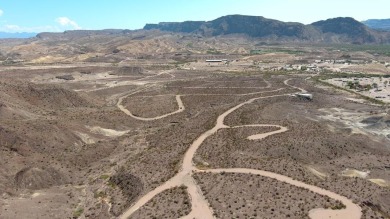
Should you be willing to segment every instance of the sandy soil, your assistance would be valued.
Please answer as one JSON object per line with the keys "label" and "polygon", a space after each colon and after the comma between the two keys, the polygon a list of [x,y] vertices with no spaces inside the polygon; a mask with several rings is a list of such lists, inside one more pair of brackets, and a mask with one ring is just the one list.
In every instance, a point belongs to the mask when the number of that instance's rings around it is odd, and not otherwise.
{"label": "sandy soil", "polygon": [[88,129],[92,132],[96,134],[100,134],[109,137],[118,137],[126,134],[130,131],[129,130],[125,131],[119,131],[111,129],[108,129],[97,126],[91,127],[87,126]]}
{"label": "sandy soil", "polygon": [[190,200],[185,187],[177,187],[165,191],[156,196],[141,208],[133,215],[129,218],[180,218],[188,214],[191,210]]}
{"label": "sandy soil", "polygon": [[[308,218],[309,210],[322,207],[329,208],[335,208],[342,204],[325,196],[321,196],[313,192],[270,178],[251,174],[223,172],[218,174],[210,173],[197,173],[194,176],[204,192],[207,199],[214,210],[216,218]],[[279,206],[285,206],[282,208]]]}
{"label": "sandy soil", "polygon": [[70,188],[61,187],[59,188],[53,188],[49,190],[45,191],[38,191],[32,194],[23,194],[18,197],[8,197],[3,195],[2,199],[2,203],[0,206],[0,217],[5,219],[22,218],[54,218],[73,217],[74,213],[77,209],[79,202],[77,193],[81,192],[76,189]]}
{"label": "sandy soil", "polygon": [[[258,99],[277,97],[278,96],[270,96],[266,97],[259,97],[250,99],[224,112],[217,118],[215,126],[198,137],[187,151],[183,159],[183,163],[179,173],[174,177],[159,187],[144,196],[122,215],[121,218],[126,218],[131,215],[142,206],[155,196],[163,191],[178,185],[186,185],[192,201],[192,210],[190,214],[185,217],[190,218],[194,217],[199,218],[213,218],[213,210],[208,208],[207,202],[192,177],[193,171],[200,171],[193,165],[193,159],[197,150],[204,141],[210,136],[214,134],[220,129],[231,128],[224,124],[225,117],[236,110],[245,105],[249,104]],[[341,202],[345,205],[346,209],[337,211],[322,209],[314,209],[309,212],[309,216],[312,218],[323,218],[327,217],[336,218],[343,218],[347,217],[354,218],[360,218],[362,214],[360,206],[354,204],[351,200],[332,192],[310,185],[297,181],[285,176],[270,172],[258,170],[244,169],[217,169],[206,171],[215,173],[228,172],[254,174],[256,174],[276,179],[298,187],[304,188],[319,194],[328,196]],[[280,130],[248,136],[248,140],[260,140],[272,135],[287,131],[288,129],[284,127],[280,127]],[[260,125],[248,125],[253,127],[264,126],[271,126],[273,125],[262,124]],[[288,87],[288,79],[284,82]],[[232,128],[241,128],[242,126]],[[304,91],[301,87],[299,90]],[[119,102],[118,103],[118,107],[120,107]]]}
{"label": "sandy soil", "polygon": [[144,121],[151,121],[164,118],[170,116],[184,111],[185,109],[185,108],[181,99],[180,95],[176,95],[176,99],[178,106],[178,110],[177,110],[173,112],[162,115],[156,116],[157,117],[146,118],[140,117],[135,115],[128,110],[122,105],[123,97],[120,98],[117,104],[118,108],[126,114],[132,117],[133,118]]}
{"label": "sandy soil", "polygon": [[[142,217],[146,215],[195,218],[210,218],[224,214],[224,209],[216,204],[214,195],[208,188],[215,182],[212,177],[235,174],[251,183],[263,179],[269,183],[291,191],[299,191],[303,198],[312,200],[312,205],[301,206],[304,210],[281,208],[266,209],[256,214],[265,216],[293,214],[316,217],[325,214],[343,214],[350,211],[356,216],[379,218],[388,215],[387,185],[389,177],[386,171],[389,162],[384,140],[338,127],[336,122],[319,117],[326,113],[319,110],[337,107],[353,108],[366,111],[379,111],[378,107],[345,101],[345,96],[312,86],[306,76],[278,74],[238,73],[214,72],[211,66],[208,71],[160,70],[140,73],[135,67],[128,76],[119,75],[121,67],[103,65],[101,71],[88,73],[90,80],[60,81],[50,80],[57,76],[84,71],[76,66],[70,68],[36,69],[21,82],[16,83],[10,75],[22,76],[29,72],[24,68],[1,72],[6,75],[1,81],[0,106],[0,140],[1,150],[0,173],[1,214],[7,209],[6,217],[23,217],[33,210],[24,206],[34,207],[37,211],[35,218],[69,217],[94,218]],[[370,117],[362,124],[370,124],[371,130],[379,130],[386,122],[386,116],[379,120]],[[296,99],[292,94],[303,91],[314,92],[315,99],[311,102]],[[242,215],[251,214],[255,204],[250,208],[241,207],[236,213]],[[49,204],[37,208],[33,201],[43,197]],[[68,205],[62,195],[67,193],[64,187],[73,191]],[[226,201],[226,205],[234,205],[235,194]],[[361,176],[360,171],[369,172],[365,179],[350,176]],[[353,174],[341,175],[346,169],[355,170]],[[329,203],[344,203],[339,205],[328,204],[323,195],[329,195]],[[177,200],[168,211],[169,199]],[[203,185],[196,176],[209,179]],[[327,207],[341,208],[345,205],[345,209],[338,210],[322,209]],[[116,73],[104,78],[104,72]],[[234,182],[227,187],[238,187]],[[34,77],[42,74],[49,74],[44,77]],[[98,65],[88,68],[99,69]],[[127,106],[125,100],[133,103]],[[33,78],[39,80],[31,84]]]}

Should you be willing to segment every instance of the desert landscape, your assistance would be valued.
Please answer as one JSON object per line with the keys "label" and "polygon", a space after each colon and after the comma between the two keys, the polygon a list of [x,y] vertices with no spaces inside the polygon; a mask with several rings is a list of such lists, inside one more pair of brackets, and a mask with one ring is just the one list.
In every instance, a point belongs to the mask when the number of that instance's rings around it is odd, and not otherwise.
{"label": "desert landscape", "polygon": [[29,39],[0,39],[0,218],[203,218],[352,218],[390,218],[390,162],[389,67],[390,57],[374,46],[369,49],[356,45],[287,42],[275,44],[261,39],[227,35],[202,37],[193,34],[166,32],[153,29],[133,31],[72,31],[57,34],[45,33]]}

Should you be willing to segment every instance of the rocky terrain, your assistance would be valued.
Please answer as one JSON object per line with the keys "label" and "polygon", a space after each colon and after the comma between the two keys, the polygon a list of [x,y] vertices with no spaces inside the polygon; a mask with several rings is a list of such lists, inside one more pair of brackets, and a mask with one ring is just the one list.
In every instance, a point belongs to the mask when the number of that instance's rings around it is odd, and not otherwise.
{"label": "rocky terrain", "polygon": [[300,23],[288,22],[283,22],[262,17],[256,16],[231,15],[224,16],[208,22],[198,21],[174,22],[162,22],[158,24],[146,24],[144,30],[158,29],[164,31],[199,34],[203,36],[213,36],[233,34],[244,34],[251,37],[266,38],[270,39],[275,38],[282,40],[314,42],[322,42],[333,43],[338,42],[369,43],[384,43],[389,42],[389,34],[385,32],[380,32],[373,30],[352,18],[336,18],[315,22],[309,25],[305,25]]}
{"label": "rocky terrain", "polygon": [[190,204],[190,200],[187,194],[185,187],[180,187],[178,188],[174,188],[166,191],[160,194],[153,199],[130,218],[178,218],[182,217],[186,215],[190,212],[191,208]]}
{"label": "rocky terrain", "polygon": [[[260,39],[229,35],[205,37],[189,33],[176,33],[153,30],[128,31],[122,30],[105,30],[101,31],[71,31],[59,34],[43,33],[32,39],[22,40],[1,40],[0,49],[0,218],[231,218],[319,218],[324,217],[345,218],[389,218],[390,212],[389,140],[383,130],[388,128],[388,104],[375,101],[359,93],[325,84],[321,77],[332,78],[351,77],[361,73],[341,73],[324,68],[319,71],[292,66],[326,65],[336,68],[342,65],[342,70],[364,69],[374,65],[381,69],[380,78],[388,74],[386,65],[389,61],[386,46],[276,44]],[[338,31],[328,25],[335,23],[342,26],[350,19],[338,19],[312,24],[327,34]],[[356,23],[360,32],[369,34],[353,40],[370,40],[372,31]],[[325,63],[327,59],[349,59],[349,64]],[[297,93],[313,93],[313,101],[298,98]],[[233,21],[231,17],[222,19],[215,28]],[[217,63],[208,63],[207,59],[222,59]],[[349,39],[348,32],[337,33]],[[365,60],[360,65],[351,60]],[[299,24],[292,24],[298,28],[308,28]]]}

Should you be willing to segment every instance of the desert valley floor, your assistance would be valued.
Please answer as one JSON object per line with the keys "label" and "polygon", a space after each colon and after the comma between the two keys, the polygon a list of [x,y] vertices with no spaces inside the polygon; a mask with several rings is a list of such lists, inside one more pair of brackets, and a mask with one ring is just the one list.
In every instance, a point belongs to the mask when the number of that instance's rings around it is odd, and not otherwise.
{"label": "desert valley floor", "polygon": [[[303,72],[298,73],[255,71],[223,71],[206,65],[199,69],[169,68],[157,65],[136,67],[123,64],[86,63],[74,65],[0,66],[0,218],[237,218],[388,218],[390,214],[390,160],[389,137],[390,115],[387,107],[359,99],[354,95],[322,84],[312,78],[315,74]],[[313,94],[313,101],[298,98],[294,94],[304,92]]]}

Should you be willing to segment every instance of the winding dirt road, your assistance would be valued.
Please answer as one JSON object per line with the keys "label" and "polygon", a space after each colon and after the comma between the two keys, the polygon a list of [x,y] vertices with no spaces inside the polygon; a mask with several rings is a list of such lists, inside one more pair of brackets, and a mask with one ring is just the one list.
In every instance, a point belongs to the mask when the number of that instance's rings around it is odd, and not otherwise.
{"label": "winding dirt road", "polygon": [[117,104],[117,106],[121,111],[135,119],[145,121],[151,121],[160,119],[176,114],[184,111],[185,109],[185,107],[181,99],[181,97],[180,95],[176,95],[176,99],[178,106],[178,110],[175,111],[170,113],[165,114],[160,116],[149,118],[140,117],[136,116],[133,114],[127,109],[122,105],[123,99],[129,96],[128,94],[127,96],[126,96],[119,98],[119,100]]}
{"label": "winding dirt road", "polygon": [[298,90],[300,90],[300,92],[305,93],[307,92],[305,89],[291,85],[290,85],[287,83],[293,79],[288,79],[284,81],[284,84],[290,87],[294,88]]}
{"label": "winding dirt road", "polygon": [[[145,121],[152,121],[160,119],[179,113],[183,112],[185,109],[185,107],[181,99],[182,96],[232,96],[232,94],[196,94],[180,95],[176,95],[176,99],[178,106],[178,110],[177,110],[173,112],[162,115],[155,117],[146,118],[137,116],[132,113],[126,107],[122,105],[123,100],[128,97],[135,94],[150,88],[150,86],[143,89],[140,89],[136,91],[126,95],[122,96],[118,99],[117,106],[121,111],[133,118],[138,120]],[[239,94],[234,94],[234,96],[247,96],[251,95],[269,93],[279,91],[285,89],[283,88],[279,88],[279,89],[268,91],[262,91],[249,93]],[[267,85],[268,86],[259,88],[260,89],[268,88],[271,87],[270,83],[266,81]],[[147,97],[166,96],[172,96],[170,95],[156,95],[154,96],[141,96],[143,97]],[[169,74],[165,72],[164,74]]]}
{"label": "winding dirt road", "polygon": [[[182,218],[195,218],[204,219],[213,218],[213,210],[211,209],[200,188],[196,183],[193,177],[193,173],[197,172],[220,173],[225,172],[251,174],[263,176],[271,178],[299,187],[309,190],[318,194],[328,196],[333,199],[341,201],[347,208],[340,210],[314,209],[309,212],[309,216],[314,219],[332,218],[333,219],[357,219],[361,217],[361,208],[350,200],[333,192],[295,180],[289,177],[279,174],[271,172],[253,169],[234,168],[230,169],[218,169],[200,170],[194,165],[193,160],[195,154],[197,150],[206,139],[217,132],[218,130],[231,128],[235,129],[247,127],[277,127],[280,129],[275,131],[248,136],[247,140],[260,140],[270,136],[288,131],[288,127],[268,124],[254,124],[230,127],[224,124],[225,118],[230,114],[245,105],[250,104],[257,100],[277,97],[291,95],[289,94],[273,95],[269,96],[252,98],[231,108],[218,116],[214,127],[200,135],[191,145],[184,156],[181,170],[172,178],[160,186],[151,191],[139,199],[136,203],[123,213],[120,218],[126,219],[143,206],[154,197],[165,190],[183,185],[186,186],[191,199],[192,209],[189,215]],[[152,120],[159,119],[177,113],[177,112],[153,118]],[[131,116],[136,119],[145,120],[145,118]],[[176,96],[180,108],[180,96]],[[122,98],[118,103],[118,107],[121,108],[121,104]],[[294,87],[302,92],[305,89]],[[288,83],[286,79],[285,84],[291,87]]]}

